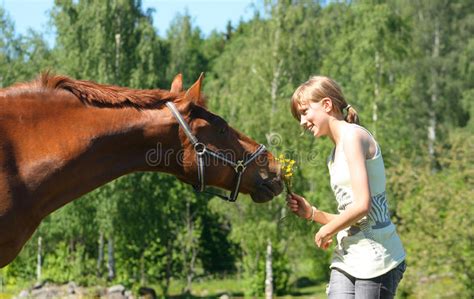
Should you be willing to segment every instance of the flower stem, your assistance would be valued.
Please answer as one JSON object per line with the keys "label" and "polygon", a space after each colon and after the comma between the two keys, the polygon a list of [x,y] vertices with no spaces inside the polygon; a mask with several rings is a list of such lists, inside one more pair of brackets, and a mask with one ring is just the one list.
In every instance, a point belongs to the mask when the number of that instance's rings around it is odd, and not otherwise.
{"label": "flower stem", "polygon": [[290,182],[284,181],[285,186],[286,190],[287,195],[288,194],[291,194],[292,192],[291,187],[289,183]]}

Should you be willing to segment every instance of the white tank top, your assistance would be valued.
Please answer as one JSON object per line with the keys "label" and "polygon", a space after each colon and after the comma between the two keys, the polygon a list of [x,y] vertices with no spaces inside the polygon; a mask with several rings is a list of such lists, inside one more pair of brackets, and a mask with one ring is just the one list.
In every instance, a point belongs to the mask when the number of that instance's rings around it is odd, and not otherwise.
{"label": "white tank top", "polygon": [[[391,222],[388,208],[385,185],[386,181],[384,165],[380,147],[371,134],[365,128],[358,126],[366,131],[374,141],[377,149],[373,158],[366,160],[366,164],[370,190],[372,200],[370,213],[360,220],[356,224],[341,231],[337,235],[337,243],[330,268],[337,268],[342,270],[354,277],[364,279],[373,278],[384,274],[393,269],[405,259],[405,252],[400,239],[396,232],[395,225]],[[351,185],[349,168],[343,149],[338,154],[338,160],[334,162],[334,150],[328,159],[331,187],[337,200],[339,213],[345,210],[347,206],[353,202],[353,191]],[[342,136],[339,147],[343,148],[342,143],[344,136]]]}

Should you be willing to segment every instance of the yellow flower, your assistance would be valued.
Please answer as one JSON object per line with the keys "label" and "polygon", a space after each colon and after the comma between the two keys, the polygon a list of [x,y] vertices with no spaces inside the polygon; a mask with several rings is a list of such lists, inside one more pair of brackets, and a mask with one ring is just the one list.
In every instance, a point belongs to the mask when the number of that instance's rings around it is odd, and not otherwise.
{"label": "yellow flower", "polygon": [[285,158],[283,154],[280,154],[278,158],[275,158],[276,161],[280,163],[281,167],[282,178],[285,184],[287,192],[290,193],[291,191],[293,172],[293,168],[296,162],[294,162],[296,161],[291,159]]}

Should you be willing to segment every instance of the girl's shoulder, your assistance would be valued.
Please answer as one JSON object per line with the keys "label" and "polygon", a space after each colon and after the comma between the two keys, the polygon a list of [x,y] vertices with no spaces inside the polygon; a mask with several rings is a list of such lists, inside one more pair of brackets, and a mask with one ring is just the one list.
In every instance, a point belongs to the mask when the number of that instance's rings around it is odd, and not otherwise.
{"label": "girl's shoulder", "polygon": [[376,142],[375,138],[369,130],[360,125],[355,124],[351,123],[346,123],[343,132],[342,140],[345,141],[372,141]]}
{"label": "girl's shoulder", "polygon": [[343,148],[344,152],[350,151],[354,151],[360,145],[362,151],[367,159],[372,159],[369,157],[376,157],[379,151],[379,147],[377,142],[374,137],[369,130],[357,124],[347,123],[341,140],[343,144]]}

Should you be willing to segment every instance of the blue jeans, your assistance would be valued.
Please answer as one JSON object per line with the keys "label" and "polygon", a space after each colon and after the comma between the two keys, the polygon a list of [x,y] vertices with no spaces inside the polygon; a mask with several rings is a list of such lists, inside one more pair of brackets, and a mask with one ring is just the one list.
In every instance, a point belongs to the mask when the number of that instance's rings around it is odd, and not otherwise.
{"label": "blue jeans", "polygon": [[338,269],[334,268],[331,270],[330,281],[328,286],[327,293],[329,299],[389,299],[394,298],[398,285],[402,278],[406,268],[405,262],[401,262],[397,267],[382,275],[371,279],[358,279]]}

